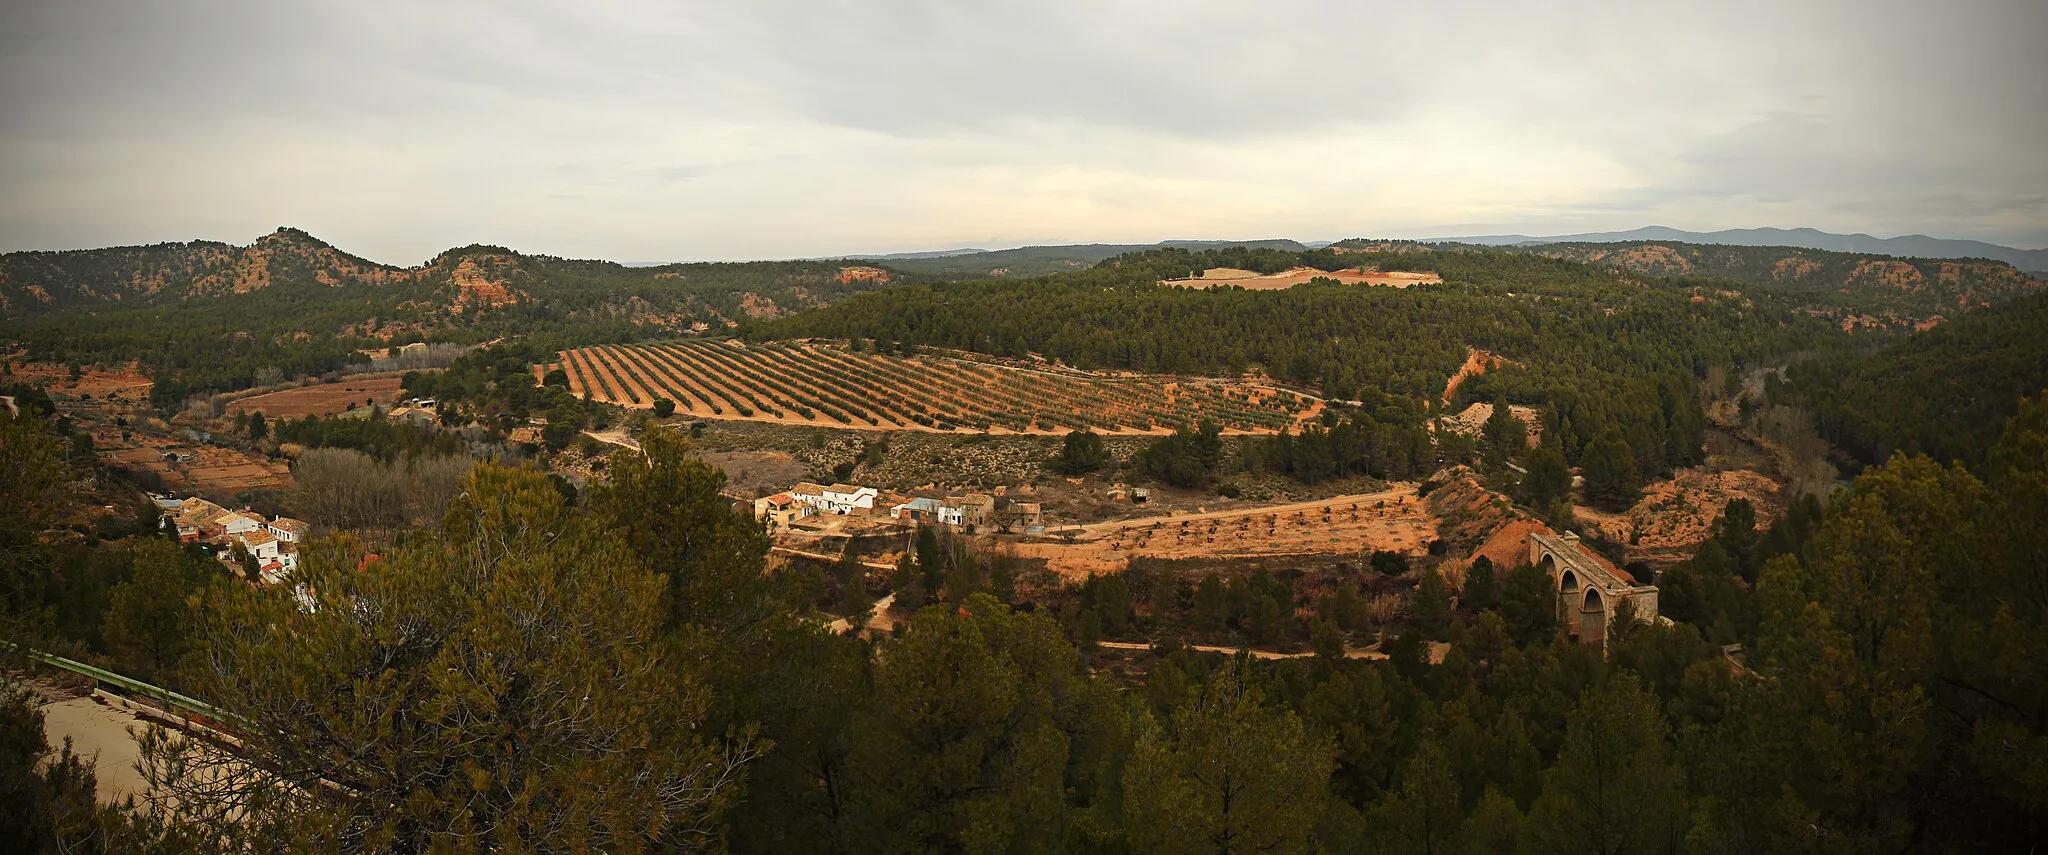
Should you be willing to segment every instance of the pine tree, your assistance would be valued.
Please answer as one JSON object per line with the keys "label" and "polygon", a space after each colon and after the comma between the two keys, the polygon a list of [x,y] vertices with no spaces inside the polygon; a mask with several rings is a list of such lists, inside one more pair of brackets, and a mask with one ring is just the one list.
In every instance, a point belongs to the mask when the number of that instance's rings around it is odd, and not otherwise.
{"label": "pine tree", "polygon": [[1499,584],[1495,567],[1488,557],[1481,555],[1474,558],[1466,573],[1465,582],[1460,597],[1460,607],[1472,611],[1480,611],[1494,608],[1497,604]]}
{"label": "pine tree", "polygon": [[1634,505],[1640,496],[1642,484],[1634,453],[1618,431],[1611,429],[1586,446],[1581,461],[1587,500],[1594,505],[1611,510],[1622,510]]}
{"label": "pine tree", "polygon": [[1239,659],[1219,670],[1213,678],[1163,720],[1148,717],[1122,778],[1131,849],[1141,853],[1305,853],[1311,851],[1311,832],[1323,812],[1335,751],[1328,738],[1309,733],[1296,714],[1268,707],[1253,684],[1249,664]]}
{"label": "pine tree", "polygon": [[1448,637],[1451,624],[1451,605],[1449,588],[1442,575],[1433,568],[1423,572],[1411,602],[1409,621],[1412,627],[1428,640],[1442,640]]}

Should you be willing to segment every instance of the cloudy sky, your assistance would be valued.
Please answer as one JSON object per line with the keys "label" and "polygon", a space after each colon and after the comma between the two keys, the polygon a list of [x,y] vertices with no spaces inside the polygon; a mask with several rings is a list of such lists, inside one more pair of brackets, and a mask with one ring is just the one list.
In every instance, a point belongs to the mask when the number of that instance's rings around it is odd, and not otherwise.
{"label": "cloudy sky", "polygon": [[980,0],[587,0],[575,2],[13,0],[0,18],[0,250],[80,247],[204,238],[242,243],[287,223],[378,261],[414,264],[449,246],[486,241],[534,252],[631,260],[763,258],[1051,242],[1575,232],[1658,224],[1697,229],[1772,226],[1972,238],[2036,248],[2048,240],[2048,4],[2026,0],[1923,2],[1519,2]]}

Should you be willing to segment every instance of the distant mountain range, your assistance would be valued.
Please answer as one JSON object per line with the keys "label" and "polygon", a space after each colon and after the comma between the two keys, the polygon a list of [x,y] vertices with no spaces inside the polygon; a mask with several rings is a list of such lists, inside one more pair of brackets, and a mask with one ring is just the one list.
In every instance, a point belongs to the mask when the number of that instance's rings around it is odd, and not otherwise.
{"label": "distant mountain range", "polygon": [[1586,233],[1544,237],[1521,235],[1490,235],[1431,238],[1423,242],[1453,242],[1493,246],[1534,245],[1562,243],[1606,243],[1632,241],[1665,241],[1742,246],[1781,246],[1915,258],[1984,258],[2005,262],[2025,271],[2048,271],[2048,249],[2021,249],[1972,240],[1945,239],[1916,234],[1884,239],[1861,233],[1845,235],[1804,228],[1792,229],[1762,228],[1696,232],[1661,226],[1650,226],[1627,231]]}
{"label": "distant mountain range", "polygon": [[[1642,241],[1665,241],[1704,245],[1805,248],[1858,254],[1937,259],[1984,258],[2003,262],[2038,275],[2048,271],[2048,249],[2020,249],[1978,241],[1935,238],[1923,235],[1880,238],[1865,234],[1836,234],[1809,228],[1789,229],[1765,228],[1696,232],[1661,226],[1651,226],[1627,231],[1538,236],[1516,234],[1442,237],[1422,239],[1418,243],[1458,243],[1488,246],[1523,247],[1565,243],[1608,243]],[[1240,246],[1298,251],[1326,246],[1328,241],[1262,240],[1169,240],[1151,244],[1106,244],[1040,245],[995,250],[973,247],[914,252],[841,256],[883,263],[898,270],[935,276],[965,278],[1024,277],[1086,268],[1118,254],[1162,247],[1197,249]]]}

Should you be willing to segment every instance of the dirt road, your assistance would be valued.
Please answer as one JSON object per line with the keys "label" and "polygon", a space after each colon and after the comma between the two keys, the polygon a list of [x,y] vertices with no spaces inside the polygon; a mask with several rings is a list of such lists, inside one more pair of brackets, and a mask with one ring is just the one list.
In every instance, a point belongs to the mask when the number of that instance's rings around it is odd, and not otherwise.
{"label": "dirt road", "polygon": [[61,746],[67,737],[72,741],[73,751],[93,764],[97,778],[97,798],[102,803],[113,803],[142,792],[144,783],[135,765],[139,758],[139,749],[130,728],[140,731],[148,725],[131,714],[105,705],[88,696],[46,704],[40,708],[45,716],[46,739],[53,748]]}
{"label": "dirt road", "polygon": [[[1314,657],[1314,652],[1283,653],[1238,647],[1195,644],[1187,647],[1197,651],[1235,655],[1240,652],[1249,652],[1252,657],[1267,660],[1303,658]],[[1364,647],[1346,646],[1345,659],[1385,660],[1390,657],[1379,649],[1378,643]],[[1450,647],[1448,642],[1428,642],[1428,657],[1432,664],[1440,664]],[[1150,650],[1152,645],[1145,643],[1101,641],[1096,644],[1104,648],[1127,650]]]}
{"label": "dirt road", "polygon": [[[772,546],[769,551],[834,563],[840,560],[840,556],[801,550],[780,546]],[[885,571],[895,571],[895,565],[886,563],[862,561],[861,565],[866,568]]]}

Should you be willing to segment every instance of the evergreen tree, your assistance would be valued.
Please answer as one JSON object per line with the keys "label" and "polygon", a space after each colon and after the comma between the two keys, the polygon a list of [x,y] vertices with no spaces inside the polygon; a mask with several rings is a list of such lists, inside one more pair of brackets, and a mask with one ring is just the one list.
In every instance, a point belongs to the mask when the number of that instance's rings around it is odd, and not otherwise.
{"label": "evergreen tree", "polygon": [[568,512],[542,475],[488,464],[476,468],[442,528],[366,564],[363,546],[346,538],[309,549],[298,573],[307,588],[223,586],[211,590],[202,609],[196,692],[240,716],[242,745],[232,757],[190,738],[169,735],[143,741],[144,766],[168,800],[155,806],[174,827],[206,829],[200,840],[271,842],[290,850],[338,849],[344,840],[367,849],[424,851],[460,846],[483,828],[500,845],[519,849],[571,846],[612,849],[695,845],[713,831],[755,746],[744,734],[723,747],[702,740],[706,689],[692,674],[693,652],[658,644],[663,584],[625,543]]}
{"label": "evergreen tree", "polygon": [[1507,574],[1502,590],[1500,612],[1515,643],[1521,645],[1546,640],[1556,633],[1558,601],[1554,581],[1540,567],[1524,564],[1516,567]]}
{"label": "evergreen tree", "polygon": [[1056,625],[1043,614],[1014,612],[988,595],[976,594],[957,607],[930,607],[916,614],[904,636],[891,644],[875,666],[873,704],[861,714],[857,741],[848,760],[850,782],[858,787],[851,806],[858,848],[869,851],[1026,851],[1050,847],[1064,829],[1063,773],[1070,756],[1071,739],[1058,725],[1080,693],[1079,663]]}
{"label": "evergreen tree", "polygon": [[1683,773],[1672,758],[1665,721],[1655,698],[1626,674],[1588,694],[1573,713],[1558,760],[1543,774],[1543,789],[1527,817],[1530,835],[1538,851],[1607,853],[1676,851],[1684,837],[1687,817]]}
{"label": "evergreen tree", "polygon": [[1564,457],[1553,444],[1545,443],[1530,453],[1527,459],[1527,474],[1520,480],[1518,494],[1521,501],[1546,519],[1563,518],[1562,507],[1571,497],[1572,475]]}
{"label": "evergreen tree", "polygon": [[1100,436],[1091,430],[1082,429],[1069,432],[1064,438],[1061,451],[1049,464],[1055,471],[1070,475],[1079,475],[1099,470],[1109,462],[1109,456]]}
{"label": "evergreen tree", "polygon": [[1610,510],[1623,510],[1634,505],[1640,496],[1642,484],[1634,453],[1618,431],[1610,430],[1588,445],[1580,457],[1586,496],[1589,503]]}
{"label": "evergreen tree", "polygon": [[1466,572],[1465,582],[1460,597],[1460,606],[1466,610],[1479,611],[1495,608],[1499,599],[1497,572],[1490,559],[1482,555],[1475,557]]}
{"label": "evergreen tree", "polygon": [[1148,718],[1124,774],[1125,813],[1133,852],[1182,853],[1310,852],[1312,830],[1323,813],[1330,774],[1334,766],[1333,747],[1326,738],[1309,733],[1296,714],[1268,707],[1252,682],[1249,663],[1240,659],[1220,669],[1203,687],[1162,720]]}
{"label": "evergreen tree", "polygon": [[1497,397],[1492,407],[1492,412],[1482,426],[1481,442],[1487,467],[1491,471],[1499,471],[1509,460],[1523,456],[1527,447],[1527,426],[1519,417],[1515,416],[1504,397]]}
{"label": "evergreen tree", "polygon": [[1196,624],[1203,629],[1213,631],[1221,629],[1228,615],[1228,603],[1223,579],[1214,574],[1204,576],[1196,585],[1194,597]]}
{"label": "evergreen tree", "polygon": [[1409,621],[1411,626],[1427,640],[1441,640],[1448,637],[1451,624],[1451,605],[1449,588],[1442,575],[1432,568],[1423,572],[1410,605]]}

